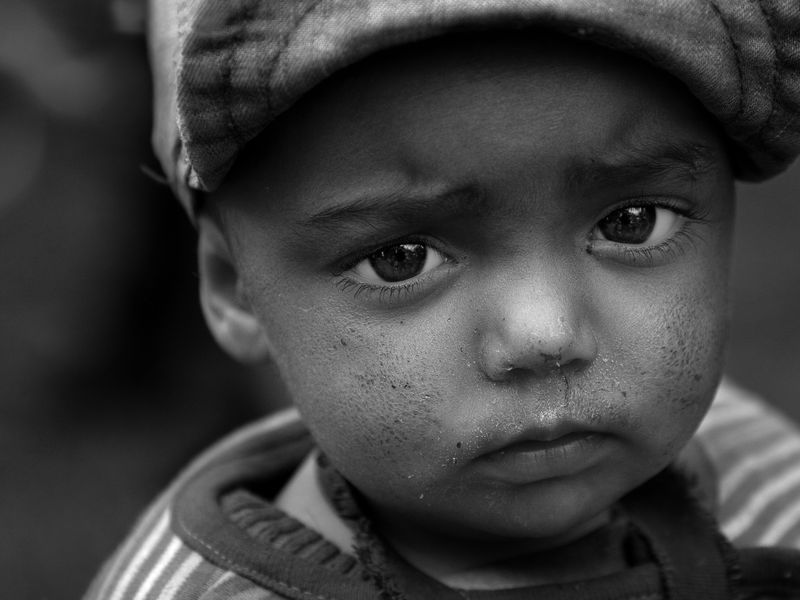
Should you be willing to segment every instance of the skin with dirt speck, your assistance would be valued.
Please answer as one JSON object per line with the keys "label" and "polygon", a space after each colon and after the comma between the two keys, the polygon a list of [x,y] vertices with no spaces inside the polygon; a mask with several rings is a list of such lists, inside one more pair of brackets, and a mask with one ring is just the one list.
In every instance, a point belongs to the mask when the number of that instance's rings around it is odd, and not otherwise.
{"label": "skin with dirt speck", "polygon": [[[408,546],[416,540],[451,539],[461,544],[557,542],[580,532],[622,496],[665,467],[687,442],[707,409],[720,376],[728,312],[727,275],[733,204],[731,175],[723,147],[707,117],[680,85],[649,67],[600,50],[553,38],[538,42],[505,35],[506,40],[436,43],[375,57],[315,91],[283,117],[245,154],[218,196],[237,279],[268,340],[284,380],[320,448],[364,496],[389,539]],[[510,482],[486,467],[486,455],[532,431],[555,431],[566,422],[603,440],[600,448],[564,474],[544,460],[535,462],[530,482]],[[681,217],[668,247],[639,252],[596,236],[598,221],[625,202],[662,202]],[[353,266],[383,245],[412,237],[440,251],[444,261],[406,287],[388,283],[384,289],[357,280]],[[661,139],[706,147],[704,169],[686,168],[693,160],[652,159],[663,169],[631,168],[641,147],[658,154]],[[431,197],[430,205],[402,214],[405,198]],[[329,220],[324,216],[355,202],[360,211]],[[470,198],[451,209],[448,203],[458,194]]]}

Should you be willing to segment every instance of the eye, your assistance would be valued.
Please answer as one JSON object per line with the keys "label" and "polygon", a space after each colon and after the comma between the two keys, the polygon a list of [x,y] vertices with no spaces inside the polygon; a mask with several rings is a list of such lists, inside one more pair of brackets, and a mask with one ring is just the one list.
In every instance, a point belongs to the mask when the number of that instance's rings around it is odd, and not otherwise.
{"label": "eye", "polygon": [[630,206],[615,210],[601,220],[595,227],[595,238],[621,244],[654,246],[662,243],[669,239],[675,232],[680,224],[681,216],[672,209],[654,205],[643,205],[641,206]]}
{"label": "eye", "polygon": [[439,252],[426,244],[418,243],[400,243],[383,247],[372,253],[352,267],[352,271],[363,283],[378,284],[401,282],[419,276],[432,270],[446,262],[446,258]]}

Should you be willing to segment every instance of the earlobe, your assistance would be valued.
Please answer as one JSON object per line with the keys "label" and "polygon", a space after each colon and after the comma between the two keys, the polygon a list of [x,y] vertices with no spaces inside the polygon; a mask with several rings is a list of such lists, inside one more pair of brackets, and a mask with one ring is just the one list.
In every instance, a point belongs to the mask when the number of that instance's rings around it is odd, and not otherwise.
{"label": "earlobe", "polygon": [[267,335],[253,310],[244,292],[242,282],[226,241],[216,225],[207,218],[200,217],[198,224],[199,237],[198,244],[198,266],[200,278],[200,301],[204,316],[213,336],[223,349],[240,362],[252,363],[260,362],[269,358],[271,351]]}

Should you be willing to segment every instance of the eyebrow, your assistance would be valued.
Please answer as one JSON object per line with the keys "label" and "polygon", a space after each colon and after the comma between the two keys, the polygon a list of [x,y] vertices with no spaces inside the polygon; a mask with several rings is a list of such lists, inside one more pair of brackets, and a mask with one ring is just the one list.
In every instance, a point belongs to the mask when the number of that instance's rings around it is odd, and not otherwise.
{"label": "eyebrow", "polygon": [[473,187],[465,187],[446,191],[418,191],[394,190],[383,193],[368,192],[345,200],[330,207],[314,213],[296,224],[303,228],[309,228],[325,232],[330,231],[338,231],[346,227],[374,227],[376,221],[394,223],[413,223],[419,220],[424,212],[426,220],[440,216],[455,214],[477,214],[486,209],[486,198]]}
{"label": "eyebrow", "polygon": [[629,142],[619,148],[601,156],[578,159],[569,169],[568,184],[584,186],[618,184],[622,182],[631,182],[651,180],[661,178],[679,179],[694,182],[709,173],[714,172],[719,165],[717,153],[712,147],[693,140],[677,140],[661,141],[645,140],[638,142]]}

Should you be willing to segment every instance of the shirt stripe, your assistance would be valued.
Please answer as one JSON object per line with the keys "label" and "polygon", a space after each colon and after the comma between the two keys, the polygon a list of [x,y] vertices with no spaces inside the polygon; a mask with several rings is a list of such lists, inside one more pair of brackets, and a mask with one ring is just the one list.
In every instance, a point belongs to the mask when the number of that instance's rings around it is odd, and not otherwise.
{"label": "shirt stripe", "polygon": [[[109,600],[120,600],[133,579],[147,559],[152,557],[152,553],[159,541],[161,541],[166,533],[170,518],[169,511],[164,511],[153,530],[147,535],[138,550],[130,561],[120,577],[113,591],[109,597]],[[98,597],[105,598],[102,594]]]}
{"label": "shirt stripe", "polygon": [[723,531],[732,539],[742,536],[746,530],[750,528],[765,508],[782,495],[795,488],[800,488],[800,468],[786,474],[784,477],[778,477],[768,482],[751,496],[743,508],[723,525]]}
{"label": "shirt stripe", "polygon": [[800,548],[800,521],[798,521],[788,532],[782,543],[783,546],[793,548]]}
{"label": "shirt stripe", "polygon": [[769,527],[757,538],[756,545],[766,546],[777,545],[786,541],[785,536],[800,523],[800,501],[786,508],[784,511],[773,516],[773,520]]}
{"label": "shirt stripe", "polygon": [[235,575],[213,590],[213,594],[210,593],[206,599],[205,597],[201,600],[281,600],[285,597],[265,589],[255,584],[251,581]]}
{"label": "shirt stripe", "polygon": [[758,408],[749,404],[729,401],[725,396],[718,395],[718,398],[712,406],[706,418],[701,424],[697,432],[702,435],[710,435],[716,430],[723,427],[728,427],[745,422],[751,419],[759,413]]}
{"label": "shirt stripe", "polygon": [[85,599],[96,598],[106,599],[109,597],[111,584],[119,579],[124,568],[130,561],[133,555],[140,549],[142,544],[153,528],[158,526],[163,515],[167,498],[163,497],[153,503],[139,520],[126,541],[117,549],[104,566],[100,577],[96,580]]}
{"label": "shirt stripe", "polygon": [[190,580],[192,576],[198,569],[202,562],[202,558],[199,554],[192,552],[178,567],[161,592],[154,600],[172,600],[179,597],[179,593],[182,587]]}
{"label": "shirt stripe", "polygon": [[237,576],[231,571],[225,571],[219,579],[210,586],[209,591],[213,591],[222,586],[227,582]]}
{"label": "shirt stripe", "polygon": [[187,548],[191,554],[199,557],[201,561],[195,569],[190,574],[181,588],[176,598],[187,599],[193,600],[202,598],[207,600],[214,597],[219,597],[214,594],[212,590],[216,589],[220,580],[221,580],[228,574],[233,575],[233,573],[206,560],[202,555]]}
{"label": "shirt stripe", "polygon": [[734,494],[740,486],[744,485],[752,477],[762,478],[764,465],[782,462],[790,458],[800,458],[800,438],[794,437],[778,437],[770,444],[759,452],[750,455],[734,466],[720,478],[720,497],[723,502]]}
{"label": "shirt stripe", "polygon": [[719,509],[718,516],[722,531],[737,545],[752,545],[765,536],[776,544],[789,545],[790,539],[786,536],[799,523],[796,505],[800,504],[800,494],[796,489],[800,475],[800,432],[791,421],[754,396],[724,380],[706,418],[699,428],[697,437],[717,472]]}
{"label": "shirt stripe", "polygon": [[782,432],[784,428],[782,424],[775,420],[766,420],[762,418],[751,418],[746,421],[716,432],[716,440],[718,460],[723,463],[730,463],[732,459],[738,462],[755,450],[757,446],[765,442],[774,440],[776,435]]}
{"label": "shirt stripe", "polygon": [[144,600],[155,584],[157,580],[165,571],[170,563],[177,554],[181,544],[177,537],[172,537],[164,553],[159,556],[157,562],[149,571],[145,579],[138,588],[137,593],[133,596],[133,600]]}

